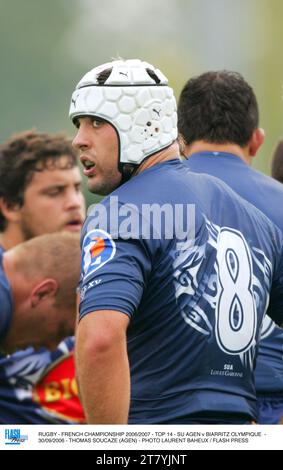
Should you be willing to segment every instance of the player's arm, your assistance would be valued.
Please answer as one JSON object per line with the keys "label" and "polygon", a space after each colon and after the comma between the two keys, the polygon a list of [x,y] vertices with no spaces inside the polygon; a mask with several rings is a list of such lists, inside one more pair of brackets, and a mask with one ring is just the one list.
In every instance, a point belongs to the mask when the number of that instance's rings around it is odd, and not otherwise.
{"label": "player's arm", "polygon": [[85,315],[81,320],[77,328],[76,341],[76,363],[82,402],[88,423],[95,424],[127,424],[130,398],[130,377],[126,339],[126,332],[129,321],[128,316],[120,312],[108,310],[101,310]]}

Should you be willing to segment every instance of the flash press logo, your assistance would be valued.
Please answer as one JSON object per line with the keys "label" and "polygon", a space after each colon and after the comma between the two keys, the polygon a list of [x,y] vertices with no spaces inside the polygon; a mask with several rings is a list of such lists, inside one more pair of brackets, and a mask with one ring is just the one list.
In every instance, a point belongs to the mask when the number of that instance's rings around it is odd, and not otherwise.
{"label": "flash press logo", "polygon": [[23,443],[24,441],[28,440],[28,436],[26,435],[21,435],[20,429],[16,428],[12,428],[14,429],[5,429],[5,445],[19,445]]}

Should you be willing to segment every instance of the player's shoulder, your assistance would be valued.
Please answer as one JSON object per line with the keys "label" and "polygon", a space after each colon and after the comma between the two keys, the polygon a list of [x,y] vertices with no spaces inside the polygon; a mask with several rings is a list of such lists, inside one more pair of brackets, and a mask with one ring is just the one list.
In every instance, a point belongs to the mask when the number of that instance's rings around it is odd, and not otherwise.
{"label": "player's shoulder", "polygon": [[254,168],[249,166],[248,169],[255,179],[257,179],[258,183],[262,184],[263,191],[265,188],[269,191],[272,191],[277,193],[283,197],[283,187],[282,183],[279,182],[270,176],[263,173]]}
{"label": "player's shoulder", "polygon": [[0,254],[0,303],[1,307],[0,324],[0,336],[5,336],[10,326],[12,319],[12,310],[13,306],[12,293],[11,287],[9,282],[4,271],[3,264],[3,255],[4,251],[3,248]]}

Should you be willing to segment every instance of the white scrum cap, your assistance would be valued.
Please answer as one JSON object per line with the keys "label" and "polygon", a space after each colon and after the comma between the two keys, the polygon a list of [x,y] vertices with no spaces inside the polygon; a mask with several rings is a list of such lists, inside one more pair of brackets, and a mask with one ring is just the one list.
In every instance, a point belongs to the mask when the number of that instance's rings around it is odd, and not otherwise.
{"label": "white scrum cap", "polygon": [[[146,62],[137,59],[133,60],[117,60],[99,66],[86,73],[78,84],[72,96],[70,111],[70,118],[74,121],[77,117],[90,116],[98,117],[107,121],[116,129],[119,139],[120,152],[119,159],[119,166],[126,164],[138,165],[147,157],[170,145],[177,137],[177,124],[176,101],[172,90],[168,85],[168,81],[161,71]],[[99,75],[104,71],[107,78],[102,80]]]}

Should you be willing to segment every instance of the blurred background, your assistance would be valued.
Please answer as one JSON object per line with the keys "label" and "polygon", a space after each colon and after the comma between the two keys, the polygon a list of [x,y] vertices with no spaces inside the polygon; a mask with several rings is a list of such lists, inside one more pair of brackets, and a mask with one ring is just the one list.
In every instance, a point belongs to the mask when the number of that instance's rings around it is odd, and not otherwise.
{"label": "blurred background", "polygon": [[[74,134],[74,129],[68,118],[69,103],[72,91],[83,74],[93,67],[114,58],[140,58],[154,64],[166,74],[178,97],[182,87],[188,78],[208,70],[227,69],[239,71],[253,87],[258,99],[260,110],[260,125],[266,130],[266,141],[259,155],[255,160],[254,166],[268,174],[270,167],[270,158],[277,141],[283,134],[283,59],[281,50],[283,41],[283,2],[278,0],[144,0],[137,2],[130,0],[104,0],[100,2],[95,0],[0,0],[0,48],[1,82],[0,94],[1,110],[0,143],[13,133],[35,127],[40,131],[56,132],[65,131],[71,138]],[[93,202],[96,197],[87,193],[88,203]]]}

